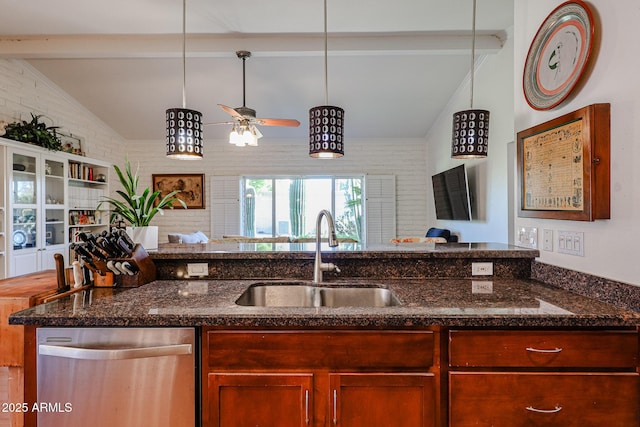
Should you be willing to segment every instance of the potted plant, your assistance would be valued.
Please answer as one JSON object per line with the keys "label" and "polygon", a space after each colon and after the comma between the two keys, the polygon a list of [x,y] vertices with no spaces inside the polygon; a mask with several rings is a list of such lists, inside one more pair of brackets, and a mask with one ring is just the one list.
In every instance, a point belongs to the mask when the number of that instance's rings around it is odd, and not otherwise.
{"label": "potted plant", "polygon": [[113,167],[124,190],[115,191],[123,199],[120,200],[110,197],[104,197],[97,206],[98,211],[105,202],[110,206],[112,223],[115,218],[120,217],[130,223],[131,227],[127,227],[127,232],[132,238],[134,242],[139,243],[146,249],[158,249],[158,227],[148,225],[156,214],[163,214],[163,209],[173,209],[174,202],[178,202],[183,208],[187,208],[186,204],[176,196],[179,190],[172,191],[162,197],[160,191],[152,191],[147,187],[139,194],[138,189],[138,171],[132,173],[130,162],[126,158],[124,173],[116,164]]}
{"label": "potted plant", "polygon": [[62,150],[62,143],[56,131],[60,127],[54,126],[48,126],[39,120],[44,116],[31,113],[32,121],[22,121],[6,124],[3,137],[17,141],[31,144],[45,148],[54,151],[58,151]]}

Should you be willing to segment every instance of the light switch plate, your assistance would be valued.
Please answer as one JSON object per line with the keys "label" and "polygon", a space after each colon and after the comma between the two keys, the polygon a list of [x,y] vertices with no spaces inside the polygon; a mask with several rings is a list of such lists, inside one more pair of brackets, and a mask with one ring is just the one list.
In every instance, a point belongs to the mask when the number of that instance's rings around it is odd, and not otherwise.
{"label": "light switch plate", "polygon": [[559,253],[561,253],[578,256],[584,256],[584,232],[566,231],[558,231],[558,243],[557,247]]}
{"label": "light switch plate", "polygon": [[538,239],[537,231],[538,231],[537,227],[521,227],[518,229],[516,245],[533,249],[537,249],[538,245],[537,243]]}

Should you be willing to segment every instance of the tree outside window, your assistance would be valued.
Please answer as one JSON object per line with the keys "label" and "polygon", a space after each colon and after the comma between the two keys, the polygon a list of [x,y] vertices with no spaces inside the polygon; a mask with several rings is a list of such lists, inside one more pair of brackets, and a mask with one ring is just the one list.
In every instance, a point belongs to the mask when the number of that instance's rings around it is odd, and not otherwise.
{"label": "tree outside window", "polygon": [[333,213],[338,237],[351,238],[362,243],[363,217],[362,184],[363,177],[246,177],[242,179],[245,192],[242,211],[243,215],[242,221],[243,233],[248,236],[267,237],[288,236],[292,238],[315,237],[316,216],[320,210],[327,209]]}

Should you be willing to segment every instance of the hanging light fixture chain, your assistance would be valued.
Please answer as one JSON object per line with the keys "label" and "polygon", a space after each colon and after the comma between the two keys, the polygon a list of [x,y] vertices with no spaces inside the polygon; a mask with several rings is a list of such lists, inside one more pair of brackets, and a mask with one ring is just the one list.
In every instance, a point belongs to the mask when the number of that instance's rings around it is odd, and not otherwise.
{"label": "hanging light fixture chain", "polygon": [[476,31],[476,0],[473,0],[473,5],[472,28],[472,39],[471,62],[471,74],[470,89],[471,93],[470,98],[470,109],[473,109],[474,84],[475,64],[475,53]]}

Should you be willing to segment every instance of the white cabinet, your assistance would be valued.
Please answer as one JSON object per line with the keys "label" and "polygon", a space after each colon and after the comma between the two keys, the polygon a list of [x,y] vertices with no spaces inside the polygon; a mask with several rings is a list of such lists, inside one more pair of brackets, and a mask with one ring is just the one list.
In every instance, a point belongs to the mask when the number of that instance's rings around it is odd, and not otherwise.
{"label": "white cabinet", "polygon": [[68,250],[69,243],[75,241],[80,231],[96,234],[109,227],[109,212],[95,212],[96,207],[102,197],[108,196],[108,180],[110,164],[68,153],[51,151],[37,147],[0,138],[0,167],[2,174],[0,189],[0,279],[55,268],[54,253],[62,253],[68,266],[75,255]]}
{"label": "white cabinet", "polygon": [[10,171],[9,180],[9,252],[9,276],[17,276],[55,267],[53,253],[65,253],[66,235],[66,199],[65,182],[67,163],[66,158],[53,152],[42,152],[9,148],[7,155],[8,167]]}
{"label": "white cabinet", "polygon": [[68,242],[79,242],[78,235],[81,231],[88,234],[97,234],[109,228],[109,212],[105,210],[98,212],[96,208],[102,198],[108,195],[108,184],[109,164],[77,156],[70,156],[68,164],[68,224],[69,228],[68,237]]}

